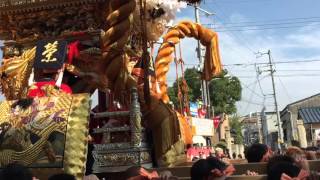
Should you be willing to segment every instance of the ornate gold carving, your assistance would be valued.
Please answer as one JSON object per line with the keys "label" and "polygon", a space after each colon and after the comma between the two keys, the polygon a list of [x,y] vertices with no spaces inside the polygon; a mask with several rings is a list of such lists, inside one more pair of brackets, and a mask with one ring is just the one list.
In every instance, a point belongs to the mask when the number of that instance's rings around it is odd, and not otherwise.
{"label": "ornate gold carving", "polygon": [[1,86],[1,90],[4,94],[7,100],[13,100],[23,98],[27,97],[26,96],[28,85],[28,79],[31,72],[35,56],[35,54],[36,48],[31,48],[33,49],[26,50],[21,56],[8,59],[3,59],[3,64],[0,69],[1,78],[0,80]]}
{"label": "ornate gold carving", "polygon": [[[7,40],[14,40],[18,42],[27,42],[29,43],[40,39],[51,38],[72,34],[72,32],[85,32],[93,30],[97,30],[101,28],[103,24],[103,19],[100,17],[103,17],[105,12],[103,10],[104,4],[102,1],[101,3],[93,2],[85,4],[79,3],[73,4],[73,6],[63,6],[63,2],[55,2],[63,7],[55,8],[43,9],[35,8],[35,11],[26,13],[4,13],[4,9],[0,11],[0,39]],[[54,0],[50,0],[51,2]]]}
{"label": "ornate gold carving", "polygon": [[141,155],[141,162],[151,162],[152,161],[151,157],[150,152],[148,152],[144,151],[143,153],[142,151],[140,157]]}
{"label": "ornate gold carving", "polygon": [[[68,173],[75,175],[79,179],[83,178],[85,166],[87,150],[88,122],[89,112],[90,108],[89,104],[90,98],[87,94],[71,95],[60,94],[59,96],[42,98],[34,98],[31,102],[30,100],[18,101],[5,101],[0,104],[0,167],[9,163],[16,162],[26,165],[31,165],[35,166],[48,163],[49,164],[54,162],[59,163],[54,165],[64,169]],[[57,133],[65,140],[58,140],[55,144],[55,149],[59,148],[59,151],[54,151],[48,137],[53,133]],[[35,141],[30,138],[33,137],[40,137]],[[41,154],[47,154],[47,158]],[[65,157],[62,164],[62,157]],[[62,150],[63,154],[59,154]]]}
{"label": "ornate gold carving", "polygon": [[141,145],[142,137],[141,115],[140,109],[140,105],[138,101],[138,95],[137,90],[138,89],[134,88],[132,89],[131,90],[131,107],[130,118],[131,136],[131,142],[133,147],[140,147]]}
{"label": "ornate gold carving", "polygon": [[146,163],[150,163],[151,161],[151,157],[150,152],[146,151],[143,151],[135,149],[128,149],[125,151],[119,152],[115,152],[101,153],[103,152],[97,153],[95,152],[93,155],[95,159],[95,167],[108,167],[125,166],[140,165]]}

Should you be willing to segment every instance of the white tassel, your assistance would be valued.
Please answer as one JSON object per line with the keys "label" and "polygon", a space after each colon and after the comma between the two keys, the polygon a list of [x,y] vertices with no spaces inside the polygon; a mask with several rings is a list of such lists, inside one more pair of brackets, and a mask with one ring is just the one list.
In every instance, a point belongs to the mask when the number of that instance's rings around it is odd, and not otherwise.
{"label": "white tassel", "polygon": [[56,84],[55,85],[60,88],[62,83],[64,73],[64,69],[65,69],[63,64],[63,69],[62,67],[59,71],[58,78],[56,81]]}
{"label": "white tassel", "polygon": [[29,87],[33,85],[34,83],[34,68],[32,68],[32,71],[29,77],[28,81],[28,85]]}

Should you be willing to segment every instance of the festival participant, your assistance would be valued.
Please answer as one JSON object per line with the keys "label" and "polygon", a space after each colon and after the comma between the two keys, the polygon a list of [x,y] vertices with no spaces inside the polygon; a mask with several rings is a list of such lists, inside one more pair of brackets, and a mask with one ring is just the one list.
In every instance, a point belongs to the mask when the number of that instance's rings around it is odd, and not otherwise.
{"label": "festival participant", "polygon": [[235,170],[233,166],[232,165],[228,165],[223,162],[217,158],[213,157],[210,157],[206,159],[202,159],[198,161],[192,166],[190,174],[191,174],[191,180],[217,180],[224,179],[229,176],[233,174]]}
{"label": "festival participant", "polygon": [[303,150],[298,147],[293,146],[288,148],[285,154],[288,156],[292,157],[295,161],[295,162],[298,166],[299,167],[306,170],[309,170],[309,165],[307,161],[306,155]]}
{"label": "festival participant", "polygon": [[320,153],[319,149],[316,153],[316,156],[317,160],[320,160]]}
{"label": "festival participant", "polygon": [[312,150],[307,150],[305,153],[306,159],[309,160],[316,160],[317,159],[316,154],[316,152]]}
{"label": "festival participant", "polygon": [[85,180],[99,180],[99,179],[96,175],[92,174],[87,176],[86,176],[82,179]]}
{"label": "festival participant", "polygon": [[178,178],[173,176],[171,172],[169,171],[164,171],[159,173],[159,174],[155,171],[150,172],[143,168],[138,166],[134,166],[127,169],[124,174],[123,180],[178,180]]}
{"label": "festival participant", "polygon": [[200,159],[200,149],[199,145],[195,145],[197,146],[194,146],[193,156],[192,161],[194,161]]}
{"label": "festival participant", "polygon": [[53,175],[47,180],[76,180],[75,176],[68,174],[63,173],[59,174]]}
{"label": "festival participant", "polygon": [[28,168],[19,164],[9,164],[1,171],[0,176],[0,180],[39,180],[33,176],[31,172]]}
{"label": "festival participant", "polygon": [[265,144],[261,144],[257,143],[252,145],[246,150],[245,155],[246,158],[249,163],[256,162],[267,162],[269,159],[271,155],[271,151],[270,150]]}
{"label": "festival participant", "polygon": [[224,153],[222,148],[217,147],[215,150],[215,156],[220,159],[224,158]]}
{"label": "festival participant", "polygon": [[206,158],[210,157],[211,153],[211,148],[209,147],[205,147],[204,152],[204,154]]}
{"label": "festival participant", "polygon": [[194,149],[193,145],[189,145],[191,146],[187,149],[187,159],[190,163],[191,162],[194,156],[195,152],[195,147]]}
{"label": "festival participant", "polygon": [[294,164],[293,163],[285,162],[279,162],[271,167],[269,171],[267,172],[268,176],[268,180],[308,180],[306,179],[310,176],[309,175],[308,171],[305,170],[300,168]]}
{"label": "festival participant", "polygon": [[271,157],[268,162],[267,165],[267,171],[268,171],[275,165],[281,162],[285,162],[289,163],[294,164],[295,162],[294,158],[291,157],[287,155],[276,155],[272,157]]}

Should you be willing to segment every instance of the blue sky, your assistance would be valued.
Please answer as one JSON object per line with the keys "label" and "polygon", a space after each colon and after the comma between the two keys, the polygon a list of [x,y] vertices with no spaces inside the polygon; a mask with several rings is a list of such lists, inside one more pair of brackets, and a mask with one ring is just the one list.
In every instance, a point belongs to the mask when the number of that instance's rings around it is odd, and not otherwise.
{"label": "blue sky", "polygon": [[[202,8],[215,13],[216,15],[211,17],[201,16],[201,22],[213,24],[217,29],[219,35],[221,55],[223,64],[231,64],[238,63],[245,64],[250,63],[267,62],[267,56],[256,58],[255,52],[264,52],[270,49],[274,61],[288,61],[320,59],[320,31],[318,30],[320,26],[320,14],[319,10],[320,4],[320,0],[211,0],[204,0],[201,5]],[[275,78],[280,109],[283,109],[287,104],[320,92],[320,62],[305,63],[277,64],[275,75],[282,76]],[[239,114],[243,115],[261,110],[265,103],[269,111],[274,110],[273,100],[268,96],[263,104],[263,94],[272,94],[271,78],[264,72],[260,77],[267,76],[260,81],[263,92],[261,91],[257,82],[256,73],[254,66],[226,66],[230,74],[240,77],[243,88],[242,99],[237,105]],[[197,42],[191,39],[182,40],[183,57],[187,64],[197,64],[195,49]],[[194,20],[194,8],[188,7],[177,14],[176,22],[187,19]],[[243,26],[250,25],[250,29],[259,29],[269,27],[273,27],[276,25],[264,26],[266,24],[278,24],[275,26],[284,28],[244,31],[230,31],[230,29],[249,29]],[[172,65],[168,80],[170,85],[175,79],[174,66]],[[294,28],[285,28],[288,26],[299,26]],[[231,27],[227,29],[220,29],[224,27]],[[242,23],[244,22],[256,22],[254,23]],[[260,69],[266,70],[265,66]],[[297,76],[292,78],[293,74]],[[299,76],[302,74],[306,76]]]}
{"label": "blue sky", "polygon": [[[201,22],[213,24],[219,34],[221,55],[224,64],[244,63],[242,64],[268,62],[267,56],[257,58],[255,52],[264,52],[270,49],[274,61],[288,61],[320,59],[320,34],[319,30],[320,24],[320,12],[319,14],[320,1],[316,0],[208,0],[204,0],[201,5],[202,8],[215,13],[216,15],[211,17],[201,16]],[[297,100],[319,93],[320,86],[318,82],[320,79],[320,62],[304,63],[276,64],[275,81],[279,104],[281,110],[288,104]],[[264,103],[263,94],[272,94],[271,78],[267,73],[263,73],[260,77],[267,76],[260,81],[262,89],[262,93],[259,87],[254,66],[230,66],[226,67],[231,74],[240,77],[243,88],[242,99],[237,105],[239,114],[243,115],[252,112],[261,111],[263,104],[265,104],[269,111],[274,110],[273,99],[267,96]],[[194,49],[196,42],[192,40],[184,40],[182,44],[183,45],[185,61],[190,64],[197,62]],[[194,9],[190,7],[178,14],[176,22],[185,19],[194,20]],[[174,72],[172,71],[168,74],[174,79]],[[264,29],[258,31],[245,29]],[[241,29],[246,31],[230,31]],[[242,23],[244,22],[256,22],[254,23]],[[266,70],[265,66],[260,69]]]}

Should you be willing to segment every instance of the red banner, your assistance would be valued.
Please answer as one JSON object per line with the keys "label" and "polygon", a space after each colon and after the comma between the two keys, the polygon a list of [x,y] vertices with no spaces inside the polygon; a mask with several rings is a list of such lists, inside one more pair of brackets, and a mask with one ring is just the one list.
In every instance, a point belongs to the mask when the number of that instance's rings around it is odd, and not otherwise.
{"label": "red banner", "polygon": [[220,123],[221,117],[220,116],[216,116],[213,118],[214,128],[217,129]]}

